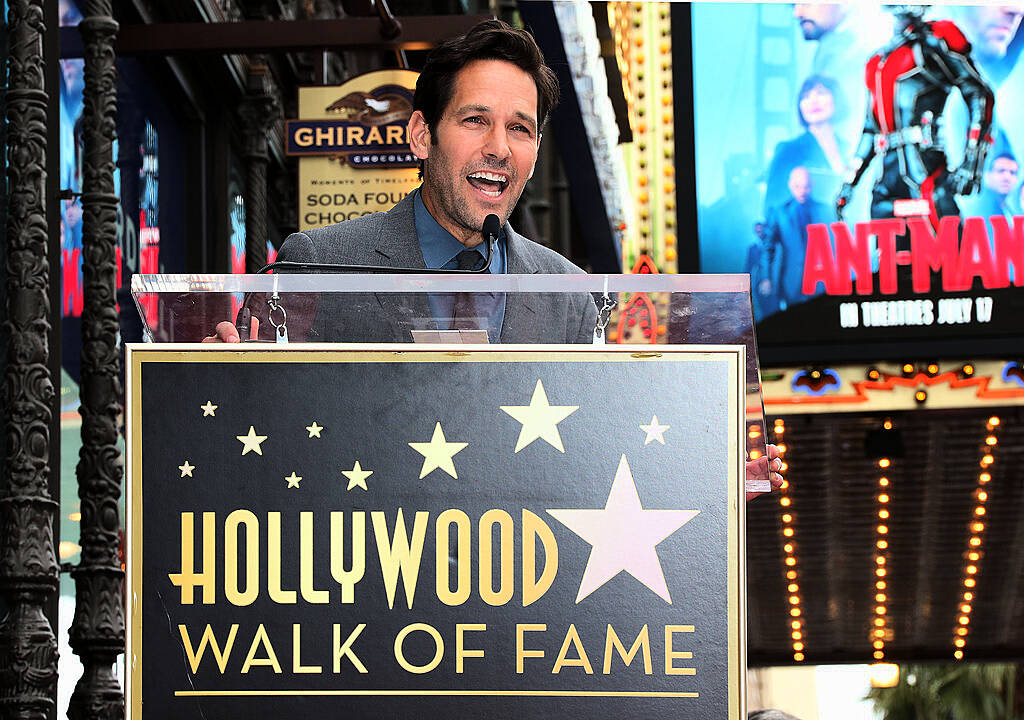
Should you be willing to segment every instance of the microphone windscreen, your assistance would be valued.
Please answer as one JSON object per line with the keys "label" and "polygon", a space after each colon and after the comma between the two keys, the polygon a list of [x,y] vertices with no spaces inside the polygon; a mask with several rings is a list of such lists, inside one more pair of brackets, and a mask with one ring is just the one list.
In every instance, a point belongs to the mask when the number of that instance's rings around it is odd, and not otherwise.
{"label": "microphone windscreen", "polygon": [[489,242],[492,237],[496,240],[499,234],[501,224],[497,215],[493,214],[489,214],[484,219],[482,228],[482,232],[485,242]]}

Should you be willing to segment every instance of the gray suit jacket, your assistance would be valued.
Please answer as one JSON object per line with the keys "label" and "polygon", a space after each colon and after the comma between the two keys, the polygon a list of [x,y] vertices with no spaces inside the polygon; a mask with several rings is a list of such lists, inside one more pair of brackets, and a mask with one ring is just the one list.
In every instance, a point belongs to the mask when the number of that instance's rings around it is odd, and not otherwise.
{"label": "gray suit jacket", "polygon": [[[426,268],[415,229],[414,197],[410,194],[389,211],[376,213],[340,223],[289,235],[276,257],[280,261],[309,262],[416,268]],[[309,339],[379,342],[406,342],[411,338],[410,329],[432,329],[434,325],[426,294],[329,294],[321,298]],[[508,293],[501,334],[501,343],[592,343],[596,318],[596,307],[589,293]],[[506,223],[504,230],[507,240],[507,271],[511,274],[576,274],[584,272],[557,253],[518,234]]]}

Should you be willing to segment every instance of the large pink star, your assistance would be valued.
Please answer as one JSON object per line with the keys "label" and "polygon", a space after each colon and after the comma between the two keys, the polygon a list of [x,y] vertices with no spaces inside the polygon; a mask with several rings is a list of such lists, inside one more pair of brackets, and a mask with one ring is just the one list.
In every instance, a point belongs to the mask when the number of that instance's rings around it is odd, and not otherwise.
{"label": "large pink star", "polygon": [[576,599],[576,604],[624,570],[667,602],[672,603],[656,548],[657,545],[698,514],[700,510],[646,510],[642,507],[632,475],[625,456],[623,454],[604,509],[548,509],[548,513],[590,544],[592,548]]}

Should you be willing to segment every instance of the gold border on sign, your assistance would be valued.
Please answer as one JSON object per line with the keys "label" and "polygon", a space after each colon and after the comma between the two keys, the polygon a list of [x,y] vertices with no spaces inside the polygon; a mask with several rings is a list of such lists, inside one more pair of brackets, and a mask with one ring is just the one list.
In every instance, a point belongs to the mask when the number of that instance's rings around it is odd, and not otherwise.
{"label": "gold border on sign", "polygon": [[[685,360],[726,361],[728,372],[728,511],[727,515],[728,711],[729,720],[744,720],[746,667],[745,554],[745,489],[743,443],[744,423],[745,347],[741,345],[662,345],[650,350],[637,350],[635,346],[555,345],[539,349],[533,345],[464,345],[298,344],[282,345],[257,343],[231,347],[195,343],[137,344],[126,345],[128,425],[126,451],[129,474],[126,491],[127,539],[126,662],[126,704],[129,720],[141,720],[142,712],[142,506],[141,370],[146,363],[226,363],[251,362],[273,363],[466,362],[583,362]],[[485,690],[380,690],[294,690],[174,691],[177,697],[303,696],[491,696],[697,698],[698,692]]]}

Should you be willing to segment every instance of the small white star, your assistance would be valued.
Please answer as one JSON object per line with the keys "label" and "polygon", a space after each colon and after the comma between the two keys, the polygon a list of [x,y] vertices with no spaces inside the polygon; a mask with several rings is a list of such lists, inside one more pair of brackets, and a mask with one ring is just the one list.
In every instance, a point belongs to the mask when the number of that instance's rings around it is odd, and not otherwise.
{"label": "small white star", "polygon": [[267,436],[260,436],[256,434],[253,426],[250,426],[248,434],[241,436],[236,436],[237,439],[243,443],[243,448],[241,454],[244,455],[251,451],[262,456],[261,443],[267,439]]}
{"label": "small white star", "polygon": [[320,433],[324,428],[320,426],[315,421],[310,425],[305,428],[309,433],[309,439],[314,437],[319,438],[321,437]]}
{"label": "small white star", "polygon": [[360,464],[357,460],[352,469],[348,471],[342,471],[342,474],[349,479],[347,490],[351,490],[355,487],[360,487],[364,490],[368,490],[366,483],[366,478],[373,474],[373,471],[365,470],[362,469]]}
{"label": "small white star", "polygon": [[646,432],[646,436],[644,444],[645,446],[655,440],[659,441],[663,445],[665,445],[664,432],[671,427],[667,425],[660,425],[656,415],[653,415],[650,425],[640,425],[639,428]]}
{"label": "small white star", "polygon": [[181,473],[180,478],[188,477],[194,477],[192,472],[195,468],[195,466],[189,464],[187,459],[184,464],[178,467]]}
{"label": "small white star", "polygon": [[299,483],[302,479],[302,476],[297,476],[295,472],[293,471],[290,476],[283,478],[288,482],[287,488],[299,488]]}
{"label": "small white star", "polygon": [[203,411],[203,417],[210,416],[215,416],[215,410],[220,406],[212,404],[209,399],[205,405],[200,406]]}
{"label": "small white star", "polygon": [[421,479],[435,469],[440,469],[454,478],[458,478],[453,461],[453,456],[466,447],[469,443],[461,442],[447,442],[439,421],[437,422],[430,442],[408,443],[412,448],[424,456],[424,460],[419,477]]}

